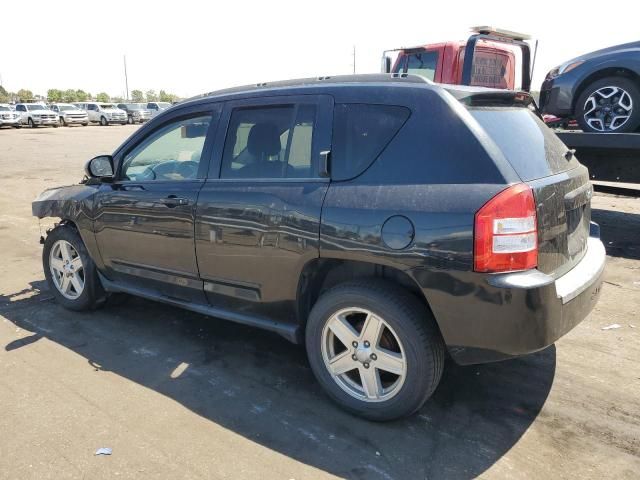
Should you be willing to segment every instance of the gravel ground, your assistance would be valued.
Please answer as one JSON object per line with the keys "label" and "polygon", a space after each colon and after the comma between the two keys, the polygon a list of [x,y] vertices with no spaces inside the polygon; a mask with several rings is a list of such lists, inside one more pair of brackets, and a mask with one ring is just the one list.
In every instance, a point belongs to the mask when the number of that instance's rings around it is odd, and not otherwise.
{"label": "gravel ground", "polygon": [[[38,221],[31,216],[31,200],[46,187],[78,182],[86,160],[99,153],[109,153],[135,130],[135,126],[0,130],[0,479],[226,478],[311,479],[338,477],[365,479],[504,478],[600,478],[637,479],[640,473],[640,200],[596,194],[593,200],[593,219],[600,223],[609,258],[601,301],[590,317],[550,348],[525,358],[483,366],[459,367],[449,363],[438,391],[417,416],[399,422],[375,424],[353,418],[332,405],[314,381],[302,349],[274,335],[138,299],[91,313],[72,313],[55,305],[43,279]],[[94,456],[100,446],[113,448],[112,456]],[[601,329],[616,322],[620,329]]]}

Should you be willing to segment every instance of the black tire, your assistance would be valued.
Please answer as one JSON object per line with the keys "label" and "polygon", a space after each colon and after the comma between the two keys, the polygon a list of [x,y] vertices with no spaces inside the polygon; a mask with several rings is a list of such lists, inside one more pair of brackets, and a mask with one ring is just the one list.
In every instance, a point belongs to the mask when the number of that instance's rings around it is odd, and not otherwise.
{"label": "black tire", "polygon": [[100,124],[101,126],[105,126],[109,125],[109,123],[105,117],[103,116],[101,116],[100,120]]}
{"label": "black tire", "polygon": [[87,123],[82,123],[82,126],[86,126],[85,127],[89,125],[88,121]]}
{"label": "black tire", "polygon": [[[324,293],[315,304],[309,316],[306,328],[306,348],[310,364],[317,379],[331,398],[343,408],[356,415],[375,421],[386,421],[408,416],[416,412],[434,392],[441,378],[445,359],[445,347],[435,321],[430,313],[413,295],[391,283],[374,279],[368,279],[341,284]],[[392,327],[404,347],[407,367],[405,380],[397,394],[387,400],[376,402],[369,402],[355,398],[347,393],[340,387],[326,368],[322,354],[322,333],[326,323],[334,313],[342,309],[351,307],[362,308],[370,311],[381,317]]]}
{"label": "black tire", "polygon": [[22,125],[14,125],[14,128],[18,129],[22,128]]}
{"label": "black tire", "polygon": [[60,117],[60,124],[61,126],[65,126],[65,127],[67,126],[66,119],[65,121],[64,117]]}
{"label": "black tire", "polygon": [[[62,224],[53,229],[46,238],[44,246],[42,259],[45,276],[51,291],[57,302],[67,309],[78,311],[92,310],[102,305],[105,299],[105,293],[98,276],[96,267],[93,261],[89,255],[79,234],[75,228],[70,225]],[[65,240],[70,243],[80,256],[83,264],[84,272],[84,288],[81,295],[77,298],[73,300],[65,297],[58,289],[53,281],[49,263],[51,250],[57,240]]]}
{"label": "black tire", "polygon": [[[627,133],[636,131],[640,125],[640,88],[636,82],[624,77],[614,76],[600,79],[590,84],[585,88],[576,101],[575,110],[575,116],[578,123],[582,130],[586,132],[605,133]],[[591,95],[599,89],[609,86],[621,88],[629,94],[633,103],[632,108],[632,112],[628,120],[618,128],[614,130],[599,130],[590,126],[585,119],[585,104]]]}
{"label": "black tire", "polygon": [[28,126],[31,128],[36,128],[36,126],[33,121],[31,117],[29,117],[28,120]]}

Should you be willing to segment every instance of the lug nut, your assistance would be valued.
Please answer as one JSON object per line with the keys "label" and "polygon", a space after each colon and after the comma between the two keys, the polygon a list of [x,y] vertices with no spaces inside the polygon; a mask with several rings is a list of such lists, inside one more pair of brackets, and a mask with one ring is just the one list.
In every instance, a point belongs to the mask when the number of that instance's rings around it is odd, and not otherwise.
{"label": "lug nut", "polygon": [[355,361],[357,361],[357,357],[354,353],[354,355],[352,355],[352,359]]}
{"label": "lug nut", "polygon": [[367,341],[366,342],[365,340],[364,345],[367,349],[370,345],[371,344]]}
{"label": "lug nut", "polygon": [[353,341],[352,344],[353,347],[357,347],[358,345],[357,341]]}
{"label": "lug nut", "polygon": [[374,352],[373,354],[371,354],[370,358],[375,361],[376,359],[377,361],[377,356]]}
{"label": "lug nut", "polygon": [[363,364],[364,368],[369,368],[369,363],[366,362]]}

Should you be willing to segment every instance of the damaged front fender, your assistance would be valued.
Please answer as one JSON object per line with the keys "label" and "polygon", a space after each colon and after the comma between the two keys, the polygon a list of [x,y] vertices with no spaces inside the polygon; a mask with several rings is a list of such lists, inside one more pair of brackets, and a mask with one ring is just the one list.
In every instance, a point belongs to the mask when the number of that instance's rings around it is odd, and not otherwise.
{"label": "damaged front fender", "polygon": [[100,185],[90,185],[80,184],[44,190],[32,203],[32,214],[41,219],[47,217],[59,218],[64,221],[73,223],[77,229],[91,257],[100,269],[103,265],[93,230],[93,208],[95,195],[98,191]]}
{"label": "damaged front fender", "polygon": [[32,214],[38,218],[51,217],[56,217],[67,220],[70,220],[77,224],[78,221],[90,221],[93,204],[94,196],[98,188],[97,186],[79,185],[70,185],[72,186],[59,187],[46,190],[39,195],[32,203]]}

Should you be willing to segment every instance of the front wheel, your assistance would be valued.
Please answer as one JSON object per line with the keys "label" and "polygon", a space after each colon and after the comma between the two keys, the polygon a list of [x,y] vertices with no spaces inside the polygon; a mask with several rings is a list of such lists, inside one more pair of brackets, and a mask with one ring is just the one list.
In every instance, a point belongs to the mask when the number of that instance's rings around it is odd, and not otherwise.
{"label": "front wheel", "polygon": [[596,81],[587,86],[576,101],[576,119],[583,131],[601,133],[623,133],[634,132],[640,125],[640,89],[635,82],[624,77],[608,77]]}
{"label": "front wheel", "polygon": [[100,125],[103,126],[107,126],[109,123],[105,117],[103,115],[100,119]]}
{"label": "front wheel", "polygon": [[97,273],[95,265],[88,253],[80,236],[76,229],[69,225],[60,225],[50,232],[45,242],[43,252],[43,264],[45,276],[51,291],[59,304],[71,310],[80,311],[92,309],[103,303],[105,295]]}
{"label": "front wheel", "polygon": [[322,295],[310,313],[306,329],[306,344],[308,357],[314,374],[331,398],[346,410],[370,420],[385,421],[407,416],[417,411],[433,393],[441,378],[444,361],[444,345],[434,320],[427,308],[412,295],[392,284],[375,280],[349,282],[333,288]]}
{"label": "front wheel", "polygon": [[28,120],[28,126],[31,128],[35,128],[36,126],[33,121],[31,117],[29,117]]}
{"label": "front wheel", "polygon": [[59,122],[60,126],[67,126],[66,121],[64,118],[65,117],[60,117]]}

